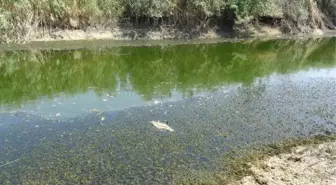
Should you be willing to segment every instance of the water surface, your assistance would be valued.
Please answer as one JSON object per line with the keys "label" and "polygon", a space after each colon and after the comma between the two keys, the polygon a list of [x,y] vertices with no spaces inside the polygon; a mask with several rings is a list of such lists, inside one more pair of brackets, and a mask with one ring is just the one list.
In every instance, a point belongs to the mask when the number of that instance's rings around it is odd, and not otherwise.
{"label": "water surface", "polygon": [[[217,175],[225,169],[224,154],[237,149],[268,144],[286,139],[333,133],[336,131],[336,69],[335,38],[321,38],[317,39],[291,40],[247,41],[232,43],[202,44],[169,46],[103,48],[95,49],[0,51],[0,184],[158,184],[172,184],[199,178],[204,178],[219,182]],[[159,131],[149,123],[153,120],[166,120],[175,132]]]}

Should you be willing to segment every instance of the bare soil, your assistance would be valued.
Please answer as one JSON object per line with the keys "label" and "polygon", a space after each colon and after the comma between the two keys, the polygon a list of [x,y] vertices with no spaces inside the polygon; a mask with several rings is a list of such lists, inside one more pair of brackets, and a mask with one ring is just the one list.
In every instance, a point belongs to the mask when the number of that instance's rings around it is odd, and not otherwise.
{"label": "bare soil", "polygon": [[[100,40],[104,39],[113,40],[135,40],[139,39],[152,40],[177,39],[188,39],[196,36],[191,36],[191,34],[186,33],[173,30],[168,30],[138,29],[124,29],[120,28],[106,29],[101,29],[93,28],[95,29],[81,30],[50,30],[47,32],[41,31],[43,30],[38,31],[33,35],[29,37],[28,41],[49,41],[72,40],[70,41],[79,40]],[[218,38],[222,36],[212,31],[210,31],[207,33],[201,34],[197,37],[204,38]]]}
{"label": "bare soil", "polygon": [[212,29],[202,32],[188,32],[162,28],[160,29],[125,29],[116,27],[114,28],[93,28],[86,30],[65,30],[67,29],[59,30],[55,29],[53,30],[40,30],[33,32],[28,37],[27,42],[36,41],[46,41],[75,40],[99,40],[103,39],[116,40],[135,40],[139,39],[154,40],[177,39],[214,39],[226,37],[238,36],[242,36],[247,35],[252,37],[269,36],[277,36],[282,34],[279,28],[264,25],[260,26],[250,26],[234,33],[230,33],[218,32]]}
{"label": "bare soil", "polygon": [[232,184],[233,185],[291,185],[289,184],[298,185],[336,185],[336,141],[332,141],[316,145],[300,146],[293,148],[290,153],[285,153],[278,155],[269,157],[262,161],[252,162],[249,164],[252,175],[244,177],[239,181]]}

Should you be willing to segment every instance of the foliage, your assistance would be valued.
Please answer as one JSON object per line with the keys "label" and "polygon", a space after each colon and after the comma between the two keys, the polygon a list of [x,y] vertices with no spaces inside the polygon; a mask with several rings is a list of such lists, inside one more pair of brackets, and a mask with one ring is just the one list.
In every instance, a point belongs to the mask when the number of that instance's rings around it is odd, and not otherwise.
{"label": "foliage", "polygon": [[[256,0],[14,0],[0,0],[0,41],[13,40],[23,40],[38,29],[66,28],[71,29],[84,29],[91,26],[97,26],[106,25],[113,26],[118,23],[118,20],[127,20],[132,21],[131,17],[140,18],[138,17],[155,18],[168,18],[173,20],[174,26],[188,27],[192,26],[196,27],[211,18],[220,21],[223,17],[226,19],[238,19],[247,17],[251,17],[257,19],[260,17],[280,17],[288,21],[305,25],[309,21],[308,16],[310,16],[309,8],[310,6],[307,2],[316,7],[315,3],[311,3],[320,0],[264,0],[260,1]],[[332,21],[335,14],[333,0],[327,2],[319,3],[321,11],[326,14]],[[235,16],[227,17],[227,11],[234,11]],[[162,24],[173,24],[171,23],[163,22]]]}

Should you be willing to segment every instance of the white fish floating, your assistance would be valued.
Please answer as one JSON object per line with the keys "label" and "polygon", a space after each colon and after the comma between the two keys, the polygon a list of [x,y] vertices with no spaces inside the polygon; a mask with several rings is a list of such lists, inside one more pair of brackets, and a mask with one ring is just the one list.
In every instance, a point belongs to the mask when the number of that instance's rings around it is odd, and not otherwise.
{"label": "white fish floating", "polygon": [[160,130],[166,130],[172,132],[174,131],[172,128],[165,123],[158,121],[153,121],[149,122],[153,124],[152,125]]}

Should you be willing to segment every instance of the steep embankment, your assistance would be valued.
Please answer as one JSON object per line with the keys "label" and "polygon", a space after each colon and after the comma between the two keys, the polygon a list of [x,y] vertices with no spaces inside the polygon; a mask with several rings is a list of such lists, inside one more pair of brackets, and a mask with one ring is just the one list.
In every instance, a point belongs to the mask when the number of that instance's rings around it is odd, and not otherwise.
{"label": "steep embankment", "polygon": [[0,42],[27,41],[31,40],[100,38],[121,39],[132,39],[143,38],[152,39],[209,37],[224,36],[242,36],[258,34],[303,33],[310,33],[315,30],[335,29],[336,4],[335,0],[235,0],[114,0],[19,0],[15,1],[9,0],[1,0],[0,5]]}

